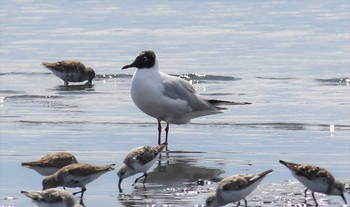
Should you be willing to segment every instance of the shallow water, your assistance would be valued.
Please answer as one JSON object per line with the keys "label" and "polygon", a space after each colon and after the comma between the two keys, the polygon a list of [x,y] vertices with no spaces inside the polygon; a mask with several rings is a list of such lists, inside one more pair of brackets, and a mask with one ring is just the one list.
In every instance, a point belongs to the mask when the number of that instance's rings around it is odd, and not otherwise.
{"label": "shallow water", "polygon": [[[108,173],[88,185],[84,198],[84,206],[200,206],[214,189],[221,178],[238,173],[258,173],[270,168],[275,170],[247,199],[249,206],[303,206],[303,188],[277,160],[281,159],[303,163],[311,163],[326,167],[339,179],[350,185],[349,57],[349,41],[350,5],[348,1],[271,2],[267,1],[252,2],[238,1],[225,2],[201,1],[196,2],[76,1],[45,2],[25,0],[0,2],[0,98],[0,150],[0,206],[26,207],[35,205],[27,198],[20,194],[20,190],[40,190],[43,177],[33,171],[20,166],[21,162],[35,160],[52,151],[64,150],[74,153],[79,161],[95,164],[121,163],[127,152],[136,146],[155,145],[157,141],[157,129],[156,120],[147,116],[138,110],[131,100],[129,90],[133,69],[121,71],[121,67],[131,62],[139,51],[152,48],[158,55],[162,71],[178,76],[190,81],[202,96],[218,99],[253,102],[252,106],[232,106],[224,113],[195,119],[188,125],[170,125],[170,154],[162,156],[161,162],[153,167],[146,183],[146,191],[141,185],[131,186],[136,176],[123,180],[123,194],[118,193],[117,185],[118,179],[115,172]],[[63,82],[40,65],[41,61],[58,61],[64,59],[77,59],[94,68],[97,74],[92,86],[77,84],[65,87]],[[321,204],[328,206],[342,206],[341,197],[316,194]],[[198,185],[198,179],[204,179],[204,185]],[[345,196],[350,203],[350,196],[348,190]],[[313,203],[309,194],[307,203]]]}

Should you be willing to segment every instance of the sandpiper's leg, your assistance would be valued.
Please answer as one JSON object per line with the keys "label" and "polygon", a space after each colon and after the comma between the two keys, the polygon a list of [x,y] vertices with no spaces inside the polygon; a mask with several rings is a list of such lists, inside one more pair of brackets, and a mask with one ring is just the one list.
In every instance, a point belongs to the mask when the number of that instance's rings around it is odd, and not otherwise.
{"label": "sandpiper's leg", "polygon": [[69,82],[65,81],[64,82],[65,86],[68,86]]}
{"label": "sandpiper's leg", "polygon": [[307,189],[306,187],[306,190],[304,192],[304,197],[306,201],[307,195],[308,187]]}
{"label": "sandpiper's leg", "polygon": [[312,196],[314,200],[316,206],[318,206],[317,200],[316,199],[314,195],[314,192],[312,192]]}
{"label": "sandpiper's leg", "polygon": [[86,189],[87,188],[83,187],[82,186],[81,191],[75,192],[72,194],[75,195],[81,193],[81,197],[82,199],[83,195],[86,190]]}
{"label": "sandpiper's leg", "polygon": [[83,207],[85,207],[84,203],[82,198],[81,197],[79,204]]}
{"label": "sandpiper's leg", "polygon": [[122,184],[122,179],[119,179],[118,186],[120,194],[121,192],[122,194],[121,182]]}
{"label": "sandpiper's leg", "polygon": [[148,176],[148,174],[146,173],[144,173],[144,178],[143,185],[145,185],[146,180]]}
{"label": "sandpiper's leg", "polygon": [[306,201],[308,188],[306,188],[304,192],[304,204],[307,204],[307,199]]}
{"label": "sandpiper's leg", "polygon": [[133,186],[137,183],[139,179],[143,177],[147,177],[147,175],[145,172],[143,175],[135,179],[134,183],[131,185]]}
{"label": "sandpiper's leg", "polygon": [[344,194],[339,195],[341,196],[345,204],[347,204],[347,202],[345,198]]}
{"label": "sandpiper's leg", "polygon": [[83,186],[81,193],[81,198],[83,198],[84,193],[86,190],[85,186],[84,188]]}
{"label": "sandpiper's leg", "polygon": [[247,207],[248,205],[247,206],[247,201],[244,197],[243,199],[245,202],[245,206]]}
{"label": "sandpiper's leg", "polygon": [[240,205],[240,201],[239,200],[236,207],[238,207]]}
{"label": "sandpiper's leg", "polygon": [[83,192],[81,191],[76,191],[78,192],[74,192],[71,194],[75,195]]}

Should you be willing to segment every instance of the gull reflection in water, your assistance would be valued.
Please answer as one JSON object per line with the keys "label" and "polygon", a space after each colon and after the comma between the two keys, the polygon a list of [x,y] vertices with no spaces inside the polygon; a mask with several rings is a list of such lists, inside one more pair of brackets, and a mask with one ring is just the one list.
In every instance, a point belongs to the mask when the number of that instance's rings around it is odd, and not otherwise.
{"label": "gull reflection in water", "polygon": [[[206,184],[210,180],[216,180],[223,172],[222,170],[199,166],[197,165],[198,161],[193,154],[196,152],[188,152],[178,151],[176,152],[169,152],[163,153],[160,161],[149,175],[144,187],[141,183],[134,186],[129,194],[127,190],[119,194],[118,198],[120,205],[125,207],[141,205],[149,205],[169,203],[184,206],[190,205],[193,201],[193,199],[184,199],[184,197],[198,195],[212,191]],[[204,196],[201,200],[205,200]]]}

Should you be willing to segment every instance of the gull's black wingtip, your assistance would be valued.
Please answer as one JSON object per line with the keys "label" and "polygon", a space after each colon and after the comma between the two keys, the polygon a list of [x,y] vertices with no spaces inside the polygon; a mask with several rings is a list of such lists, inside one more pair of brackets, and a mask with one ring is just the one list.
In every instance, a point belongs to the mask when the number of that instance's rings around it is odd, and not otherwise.
{"label": "gull's black wingtip", "polygon": [[244,105],[253,104],[250,102],[239,102],[231,101],[219,100],[215,99],[212,99],[208,100],[209,103],[215,106],[222,105]]}

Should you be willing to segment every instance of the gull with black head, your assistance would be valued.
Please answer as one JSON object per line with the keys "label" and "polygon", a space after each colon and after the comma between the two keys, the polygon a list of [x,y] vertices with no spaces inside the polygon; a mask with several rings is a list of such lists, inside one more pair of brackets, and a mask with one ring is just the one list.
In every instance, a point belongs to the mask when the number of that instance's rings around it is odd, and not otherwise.
{"label": "gull with black head", "polygon": [[192,119],[197,117],[220,113],[225,109],[218,106],[223,104],[232,105],[238,105],[251,104],[246,102],[235,102],[215,100],[211,100],[203,97],[197,94],[193,86],[189,82],[178,77],[172,76],[169,75],[160,71],[156,55],[152,50],[147,50],[141,52],[131,64],[125,65],[122,69],[132,68],[133,67],[137,68],[132,77],[131,90],[131,97],[136,106],[142,111],[148,115],[157,119],[158,123],[158,144],[161,144],[161,121],[166,121],[166,126],[165,130],[166,134],[166,144],[168,140],[169,123],[176,124],[186,124]]}

